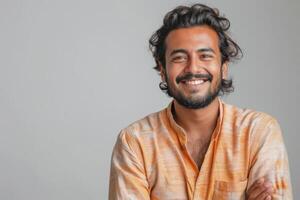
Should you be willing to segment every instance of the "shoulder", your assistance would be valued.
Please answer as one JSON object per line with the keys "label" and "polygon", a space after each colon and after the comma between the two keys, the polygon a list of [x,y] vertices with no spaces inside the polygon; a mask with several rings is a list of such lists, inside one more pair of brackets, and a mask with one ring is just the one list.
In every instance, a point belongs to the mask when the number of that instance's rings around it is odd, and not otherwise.
{"label": "shoulder", "polygon": [[239,108],[239,107],[227,104],[223,104],[223,112],[224,110],[223,119],[223,131],[228,134],[231,133],[236,136],[245,136],[253,142],[256,141],[264,141],[268,138],[277,138],[278,140],[282,140],[282,134],[280,126],[277,120],[272,116],[264,112],[256,111],[251,109],[243,108]]}
{"label": "shoulder", "polygon": [[272,125],[278,125],[278,123],[276,119],[272,116],[271,115],[264,112],[254,110],[246,108],[240,108],[236,106],[228,104],[223,103],[224,119],[224,123],[229,123],[235,126],[242,127],[252,128],[259,127],[264,127]]}
{"label": "shoulder", "polygon": [[158,112],[152,113],[132,123],[126,127],[121,130],[119,134],[116,142],[114,148],[114,152],[126,152],[126,155],[130,155],[130,156],[135,158],[141,162],[145,162],[145,154],[149,157],[149,153],[153,148],[154,144],[157,139],[157,134],[161,132],[159,131],[164,123],[166,112],[166,108]]}
{"label": "shoulder", "polygon": [[118,141],[124,143],[142,143],[147,141],[154,137],[154,133],[155,134],[160,131],[159,130],[164,128],[166,119],[166,109],[163,109],[163,110],[156,112],[150,114],[132,123],[126,127],[121,130],[118,136]]}
{"label": "shoulder", "polygon": [[269,149],[274,146],[283,147],[280,149],[284,151],[282,133],[279,124],[276,119],[272,116],[266,113],[250,109],[242,108],[227,104],[223,104],[224,116],[222,133],[227,136],[230,135],[236,139],[239,138],[244,144],[248,144],[252,157],[263,147]]}

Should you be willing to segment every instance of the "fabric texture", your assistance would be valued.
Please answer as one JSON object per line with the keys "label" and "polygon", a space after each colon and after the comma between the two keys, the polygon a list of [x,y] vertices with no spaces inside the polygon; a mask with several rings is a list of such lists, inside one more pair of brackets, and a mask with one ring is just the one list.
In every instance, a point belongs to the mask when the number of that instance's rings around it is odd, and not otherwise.
{"label": "fabric texture", "polygon": [[230,200],[245,199],[245,193],[257,179],[263,177],[272,182],[273,186],[276,191],[273,196],[273,200],[281,199],[288,200],[293,199],[290,179],[288,159],[282,136],[281,130],[276,120],[267,114],[246,109],[241,109],[223,102],[219,99],[219,116],[217,124],[200,170],[189,154],[186,146],[187,140],[185,132],[175,121],[172,114],[172,103],[165,109],[159,112],[151,114],[122,130],[119,135],[112,154],[110,175],[109,200],[148,200],[169,200],[173,199],[180,200]]}

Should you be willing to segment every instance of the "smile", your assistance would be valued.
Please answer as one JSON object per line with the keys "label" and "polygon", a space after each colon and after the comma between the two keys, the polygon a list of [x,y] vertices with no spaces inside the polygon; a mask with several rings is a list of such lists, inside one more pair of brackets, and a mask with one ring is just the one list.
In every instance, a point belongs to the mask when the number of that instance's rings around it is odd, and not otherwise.
{"label": "smile", "polygon": [[206,82],[207,81],[200,79],[196,79],[198,80],[194,80],[182,81],[182,82],[187,85],[200,85]]}

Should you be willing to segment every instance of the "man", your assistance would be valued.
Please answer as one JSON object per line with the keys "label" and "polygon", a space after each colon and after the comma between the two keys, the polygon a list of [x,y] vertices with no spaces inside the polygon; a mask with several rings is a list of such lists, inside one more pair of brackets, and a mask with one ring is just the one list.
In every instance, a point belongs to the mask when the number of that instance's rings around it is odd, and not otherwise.
{"label": "man", "polygon": [[226,104],[218,98],[218,95],[233,91],[232,83],[227,74],[229,62],[239,57],[241,51],[239,47],[227,34],[230,25],[228,19],[219,15],[217,10],[201,4],[196,4],[190,7],[180,6],[165,15],[162,27],[154,33],[150,40],[150,48],[157,64],[155,68],[160,72],[162,80],[159,87],[174,99],[166,109],[148,116],[132,124],[121,131],[113,151],[111,167],[109,199],[159,199],[163,200],[174,199],[189,199],[193,200],[216,199],[249,199],[265,200],[278,199],[292,199],[292,192],[289,174],[288,160],[279,125],[275,119],[266,114],[246,109],[242,109]]}

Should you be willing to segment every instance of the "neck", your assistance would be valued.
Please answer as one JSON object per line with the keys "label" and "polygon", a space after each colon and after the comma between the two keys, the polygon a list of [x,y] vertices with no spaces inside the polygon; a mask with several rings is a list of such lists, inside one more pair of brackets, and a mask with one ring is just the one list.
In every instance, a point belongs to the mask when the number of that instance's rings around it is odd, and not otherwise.
{"label": "neck", "polygon": [[175,121],[185,130],[187,135],[191,138],[194,138],[206,136],[211,136],[217,124],[217,122],[219,114],[219,103],[218,98],[215,98],[209,105],[203,108],[195,109],[190,109],[185,107],[181,105],[175,100],[174,103],[174,112],[175,110],[174,117]]}

